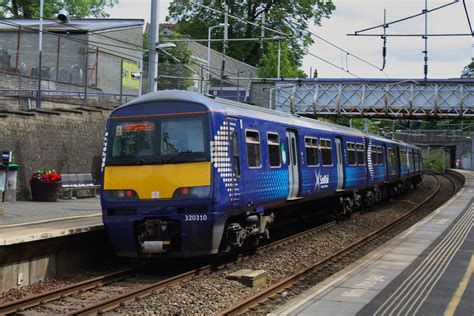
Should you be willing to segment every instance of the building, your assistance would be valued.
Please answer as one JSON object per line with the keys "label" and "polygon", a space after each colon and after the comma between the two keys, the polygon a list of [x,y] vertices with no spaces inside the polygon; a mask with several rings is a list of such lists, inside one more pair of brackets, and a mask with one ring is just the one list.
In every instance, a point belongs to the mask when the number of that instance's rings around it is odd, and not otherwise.
{"label": "building", "polygon": [[[73,86],[83,87],[86,80],[88,86],[104,93],[115,94],[138,94],[138,83],[122,84],[123,65],[127,67],[138,68],[141,60],[143,45],[143,29],[144,21],[140,19],[73,19],[66,23],[50,20],[44,20],[43,30],[42,77],[45,86],[51,88],[57,85],[47,83],[62,83],[56,86],[62,87],[66,84]],[[19,77],[34,78],[38,77],[39,46],[38,41],[39,19],[3,19],[0,25],[0,72],[18,75]],[[15,88],[34,88],[34,82],[31,86],[20,86]],[[30,82],[24,80],[20,82]]]}

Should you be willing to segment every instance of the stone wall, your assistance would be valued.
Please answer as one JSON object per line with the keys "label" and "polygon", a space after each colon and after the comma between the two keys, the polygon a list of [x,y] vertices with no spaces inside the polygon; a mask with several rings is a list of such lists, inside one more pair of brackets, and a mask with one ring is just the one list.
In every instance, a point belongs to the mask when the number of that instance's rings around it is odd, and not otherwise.
{"label": "stone wall", "polygon": [[[0,70],[0,89],[27,89],[38,90],[38,82],[37,78],[25,75],[10,73]],[[44,91],[51,90],[83,93],[84,89],[84,85],[78,85],[58,82],[50,80],[44,80],[47,78],[43,78],[42,81],[42,86],[41,86]],[[88,93],[98,93],[102,92],[102,90],[88,87]]]}
{"label": "stone wall", "polygon": [[65,109],[56,111],[17,111],[6,111],[0,114],[0,150],[12,150],[14,157],[14,162],[20,164],[18,175],[18,186],[17,199],[22,200],[30,200],[30,191],[29,180],[34,170],[45,168],[54,168],[62,173],[92,173],[94,179],[99,180],[102,146],[105,123],[110,111],[94,109],[70,110]]}

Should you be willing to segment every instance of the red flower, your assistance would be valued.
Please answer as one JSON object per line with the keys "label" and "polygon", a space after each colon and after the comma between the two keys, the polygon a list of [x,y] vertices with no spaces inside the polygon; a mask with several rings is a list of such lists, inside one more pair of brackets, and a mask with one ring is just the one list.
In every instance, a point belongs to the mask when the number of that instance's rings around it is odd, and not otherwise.
{"label": "red flower", "polygon": [[47,182],[57,182],[61,181],[61,175],[54,170],[55,169],[41,169],[43,170],[38,170],[32,175],[32,179],[36,181]]}

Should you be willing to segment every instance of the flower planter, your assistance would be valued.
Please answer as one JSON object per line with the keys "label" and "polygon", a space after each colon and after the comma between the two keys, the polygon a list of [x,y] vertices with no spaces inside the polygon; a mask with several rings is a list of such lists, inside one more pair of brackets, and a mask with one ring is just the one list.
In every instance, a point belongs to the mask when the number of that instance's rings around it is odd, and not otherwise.
{"label": "flower planter", "polygon": [[61,182],[44,182],[36,180],[32,180],[30,181],[32,197],[33,201],[56,202],[60,194]]}

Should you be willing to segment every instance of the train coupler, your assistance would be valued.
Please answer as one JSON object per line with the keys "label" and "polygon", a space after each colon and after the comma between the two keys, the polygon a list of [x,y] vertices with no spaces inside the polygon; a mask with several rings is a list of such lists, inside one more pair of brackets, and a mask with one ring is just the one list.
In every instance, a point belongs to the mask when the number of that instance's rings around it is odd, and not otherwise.
{"label": "train coupler", "polygon": [[159,219],[149,219],[139,224],[139,232],[138,239],[140,246],[141,253],[154,254],[164,253],[175,248],[179,247],[180,243],[179,237],[180,235],[180,227],[178,222],[166,221]]}

